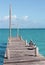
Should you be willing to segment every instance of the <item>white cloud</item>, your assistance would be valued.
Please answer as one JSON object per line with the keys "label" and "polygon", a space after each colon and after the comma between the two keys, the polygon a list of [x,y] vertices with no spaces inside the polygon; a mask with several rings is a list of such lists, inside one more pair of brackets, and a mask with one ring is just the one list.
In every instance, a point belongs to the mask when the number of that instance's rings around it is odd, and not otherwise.
{"label": "white cloud", "polygon": [[14,15],[13,14],[12,19],[16,19],[17,17],[18,16]]}
{"label": "white cloud", "polygon": [[[17,20],[15,19],[27,21],[29,20],[29,16],[24,16],[20,17],[20,18],[15,15],[12,15],[12,20]],[[5,21],[9,20],[9,15],[7,16],[3,16],[5,17],[0,18],[0,21]]]}
{"label": "white cloud", "polygon": [[4,16],[2,20],[6,20],[9,19],[9,16]]}
{"label": "white cloud", "polygon": [[29,19],[29,16],[23,16],[23,18],[25,21]]}
{"label": "white cloud", "polygon": [[[9,20],[9,16],[5,16],[1,18],[0,21],[2,21],[5,20],[3,21]],[[16,19],[17,17],[18,16],[14,15],[13,14],[12,19]]]}
{"label": "white cloud", "polygon": [[[12,27],[15,28],[17,27],[17,25],[16,25],[17,23],[19,28],[40,28],[43,27],[41,28],[45,27],[45,19],[32,19],[28,17],[30,16],[26,16],[18,17],[15,15],[13,15],[12,18]],[[9,22],[8,19],[9,21],[9,16],[5,16],[1,18],[0,16],[0,27],[4,27],[7,28],[9,27]],[[6,22],[7,20],[8,22]],[[14,25],[13,26],[13,24],[14,24]]]}

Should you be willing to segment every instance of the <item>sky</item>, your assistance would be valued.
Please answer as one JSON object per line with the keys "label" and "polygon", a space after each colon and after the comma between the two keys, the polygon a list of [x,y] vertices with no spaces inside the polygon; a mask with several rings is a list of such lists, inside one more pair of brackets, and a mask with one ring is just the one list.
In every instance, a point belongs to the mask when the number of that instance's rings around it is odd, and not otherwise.
{"label": "sky", "polygon": [[11,25],[12,23],[12,28],[18,28],[16,27],[21,28],[45,28],[45,0],[0,0],[0,28],[9,28],[9,7],[11,3],[12,9],[12,22]]}

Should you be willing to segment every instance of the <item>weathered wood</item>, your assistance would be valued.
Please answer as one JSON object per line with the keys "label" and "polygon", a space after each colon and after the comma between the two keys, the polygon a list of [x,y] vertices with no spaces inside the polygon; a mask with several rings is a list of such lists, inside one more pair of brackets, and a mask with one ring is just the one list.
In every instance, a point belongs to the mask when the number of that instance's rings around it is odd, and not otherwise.
{"label": "weathered wood", "polygon": [[[45,59],[41,56],[40,58],[39,53],[37,57],[37,48],[33,46],[32,47],[28,46],[26,46],[26,44],[24,40],[20,39],[20,37],[17,38],[10,38],[7,45],[7,57],[9,58],[5,59],[4,60],[4,65],[6,65],[7,63],[7,65],[11,63],[13,65],[13,63],[16,63],[21,62],[19,63],[24,62],[26,62],[31,61],[43,59],[41,60]],[[28,50],[28,48],[29,48],[29,49]],[[36,57],[35,58],[35,56],[36,56]]]}

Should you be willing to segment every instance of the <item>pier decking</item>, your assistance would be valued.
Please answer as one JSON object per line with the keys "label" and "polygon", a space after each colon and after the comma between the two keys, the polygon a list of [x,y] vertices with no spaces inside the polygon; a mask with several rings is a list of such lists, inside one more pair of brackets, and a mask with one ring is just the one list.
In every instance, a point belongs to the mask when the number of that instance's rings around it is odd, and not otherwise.
{"label": "pier decking", "polygon": [[39,54],[36,53],[38,55],[35,55],[35,50],[37,52],[36,50],[38,49],[36,49],[30,50],[26,49],[30,47],[25,45],[27,44],[22,38],[18,37],[14,37],[16,38],[10,38],[8,41],[8,42],[6,50],[6,55],[7,59],[4,59],[4,65],[26,65],[24,64],[28,65],[32,64],[30,65],[35,65],[37,63],[38,64],[42,64],[40,63],[44,64],[45,62],[45,58],[38,53]]}

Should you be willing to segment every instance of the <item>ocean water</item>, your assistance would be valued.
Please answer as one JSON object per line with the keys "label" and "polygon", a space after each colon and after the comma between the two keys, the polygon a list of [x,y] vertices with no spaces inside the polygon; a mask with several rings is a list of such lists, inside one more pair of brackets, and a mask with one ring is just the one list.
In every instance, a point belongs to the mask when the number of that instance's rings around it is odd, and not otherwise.
{"label": "ocean water", "polygon": [[[45,29],[20,29],[18,30],[18,34],[20,37],[21,35],[23,39],[26,40],[27,40],[28,44],[30,41],[31,40],[37,45],[39,49],[39,53],[41,53],[44,57],[45,55]],[[5,51],[6,47],[4,49],[4,46],[6,46],[8,41],[9,33],[9,29],[0,29],[0,59],[1,61],[0,62],[3,63]],[[11,31],[12,37],[16,37],[17,35],[17,29],[12,29],[12,33]]]}

